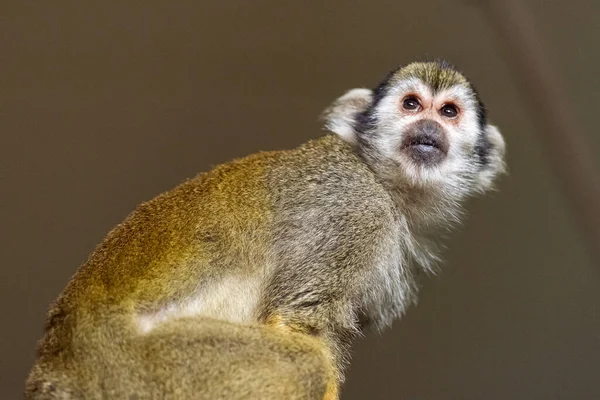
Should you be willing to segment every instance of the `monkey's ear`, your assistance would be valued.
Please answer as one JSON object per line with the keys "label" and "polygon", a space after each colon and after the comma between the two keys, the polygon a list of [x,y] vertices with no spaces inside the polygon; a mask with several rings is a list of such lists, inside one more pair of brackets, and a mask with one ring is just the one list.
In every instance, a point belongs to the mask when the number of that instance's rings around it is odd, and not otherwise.
{"label": "monkey's ear", "polygon": [[371,90],[362,88],[357,88],[348,91],[342,96],[337,99],[321,114],[320,119],[323,121],[325,129],[337,134],[345,140],[354,144],[356,135],[355,128],[356,118],[358,114],[366,111],[372,102],[373,94]]}
{"label": "monkey's ear", "polygon": [[485,129],[489,148],[486,157],[487,162],[479,173],[477,180],[479,191],[485,191],[492,188],[495,178],[499,175],[507,172],[506,165],[504,160],[505,156],[505,142],[502,135],[497,127],[492,125],[487,125]]}

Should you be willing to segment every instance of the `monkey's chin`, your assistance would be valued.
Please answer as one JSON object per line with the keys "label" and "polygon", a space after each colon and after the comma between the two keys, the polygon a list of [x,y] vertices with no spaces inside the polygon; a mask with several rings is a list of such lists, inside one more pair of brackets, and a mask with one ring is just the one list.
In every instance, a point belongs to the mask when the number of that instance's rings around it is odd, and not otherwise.
{"label": "monkey's chin", "polygon": [[401,184],[409,184],[410,186],[419,187],[425,189],[438,189],[444,186],[447,182],[446,159],[446,155],[441,156],[438,154],[431,154],[432,150],[427,148],[423,153],[422,149],[410,149],[401,153],[397,160],[400,169],[398,179]]}

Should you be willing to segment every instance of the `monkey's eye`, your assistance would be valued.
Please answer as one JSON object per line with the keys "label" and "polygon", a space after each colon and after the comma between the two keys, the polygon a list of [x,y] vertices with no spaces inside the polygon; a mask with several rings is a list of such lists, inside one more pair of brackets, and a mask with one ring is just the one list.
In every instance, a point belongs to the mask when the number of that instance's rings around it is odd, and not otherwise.
{"label": "monkey's eye", "polygon": [[449,118],[454,118],[458,115],[458,111],[457,107],[451,104],[446,104],[441,108],[440,112],[442,116]]}
{"label": "monkey's eye", "polygon": [[419,101],[416,97],[412,96],[408,96],[403,100],[402,105],[405,110],[414,111],[419,109],[420,105]]}

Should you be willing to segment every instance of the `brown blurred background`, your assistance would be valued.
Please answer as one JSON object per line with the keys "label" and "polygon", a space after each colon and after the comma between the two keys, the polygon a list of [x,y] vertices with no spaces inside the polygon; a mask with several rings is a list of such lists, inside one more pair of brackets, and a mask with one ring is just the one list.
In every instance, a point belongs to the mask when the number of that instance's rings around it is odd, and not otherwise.
{"label": "brown blurred background", "polygon": [[[509,67],[508,58],[480,10],[468,1],[147,1],[114,3],[99,1],[65,2],[7,1],[0,5],[1,254],[5,257],[0,268],[0,398],[19,398],[48,306],[99,240],[137,204],[218,163],[259,150],[289,148],[320,134],[317,116],[330,101],[350,87],[375,85],[392,67],[424,56],[445,57],[461,67],[477,86],[490,111],[490,118],[500,126],[508,142],[510,175],[502,179],[497,193],[470,202],[469,217],[448,243],[443,273],[424,282],[419,304],[382,336],[373,335],[358,344],[342,399],[600,399],[600,270],[583,245],[572,212],[542,145],[544,133],[537,129],[521,87]],[[560,1],[530,0],[524,2],[534,15],[534,27],[568,92],[555,102],[572,104],[594,155],[600,154],[598,125],[600,77],[600,6],[597,0]]]}

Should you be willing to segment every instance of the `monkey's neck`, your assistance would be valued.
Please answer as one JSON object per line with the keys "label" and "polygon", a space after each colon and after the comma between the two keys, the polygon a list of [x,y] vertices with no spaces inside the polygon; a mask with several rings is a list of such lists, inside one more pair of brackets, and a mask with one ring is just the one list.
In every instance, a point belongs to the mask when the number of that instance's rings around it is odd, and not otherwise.
{"label": "monkey's neck", "polygon": [[398,172],[401,167],[388,160],[371,160],[368,155],[363,157],[369,167],[374,173],[377,179],[390,195],[400,214],[406,218],[411,229],[416,233],[429,235],[431,233],[454,226],[459,223],[462,212],[461,205],[464,199],[462,193],[450,190],[442,186],[428,185],[417,185]]}
{"label": "monkey's neck", "polygon": [[411,229],[424,234],[428,234],[439,231],[440,228],[444,229],[452,227],[459,223],[462,215],[461,199],[450,196],[443,192],[435,189],[411,186],[405,185],[398,185],[390,188],[390,192],[400,212],[407,217]]}

